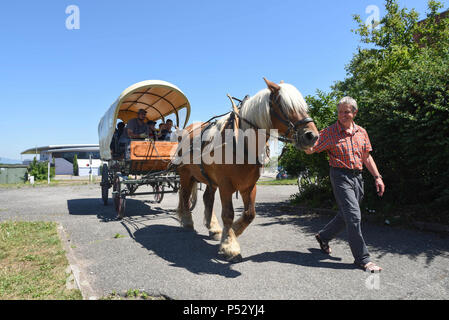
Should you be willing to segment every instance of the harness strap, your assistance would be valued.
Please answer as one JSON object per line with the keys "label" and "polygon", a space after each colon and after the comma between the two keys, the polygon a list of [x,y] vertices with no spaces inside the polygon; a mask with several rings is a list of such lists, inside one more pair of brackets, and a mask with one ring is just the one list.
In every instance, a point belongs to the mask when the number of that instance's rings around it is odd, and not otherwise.
{"label": "harness strap", "polygon": [[[208,182],[209,187],[213,188],[213,184],[210,178],[205,171],[204,166],[202,161],[201,160],[199,165],[198,165],[203,176]],[[202,129],[200,135],[201,143],[200,150],[202,155],[203,150],[204,142],[202,139],[202,138],[204,131],[208,130],[212,125],[215,125],[215,123],[208,122],[210,123]]]}
{"label": "harness strap", "polygon": [[[265,135],[269,137],[273,137],[277,139],[282,142],[287,143],[292,143],[293,141],[294,140],[286,137],[278,136],[274,136],[269,133],[265,133]],[[237,114],[238,117],[245,122],[255,129],[260,129],[260,128],[245,118],[243,117],[239,114]]]}
{"label": "harness strap", "polygon": [[[271,113],[287,126],[287,130],[284,136],[287,137],[289,134],[291,130],[292,130],[296,131],[297,127],[305,125],[309,123],[314,122],[312,118],[308,117],[301,120],[299,120],[293,124],[282,108],[278,108],[281,112],[284,117],[284,118],[281,117],[275,109],[273,105],[279,99],[278,95],[275,100],[272,93],[271,92],[270,96],[269,100],[270,112]],[[290,139],[291,141],[294,139]]]}

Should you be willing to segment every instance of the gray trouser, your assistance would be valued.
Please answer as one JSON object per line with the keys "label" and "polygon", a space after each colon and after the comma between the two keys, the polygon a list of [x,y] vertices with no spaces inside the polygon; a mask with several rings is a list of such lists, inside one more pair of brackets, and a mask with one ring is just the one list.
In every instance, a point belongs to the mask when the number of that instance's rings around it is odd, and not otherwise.
{"label": "gray trouser", "polygon": [[346,228],[348,235],[349,244],[356,264],[365,264],[371,261],[361,230],[361,219],[360,202],[362,201],[364,193],[364,182],[361,174],[356,174],[335,168],[330,168],[330,177],[334,193],[339,209],[338,214],[318,233],[323,241],[329,241],[336,237],[342,230]]}

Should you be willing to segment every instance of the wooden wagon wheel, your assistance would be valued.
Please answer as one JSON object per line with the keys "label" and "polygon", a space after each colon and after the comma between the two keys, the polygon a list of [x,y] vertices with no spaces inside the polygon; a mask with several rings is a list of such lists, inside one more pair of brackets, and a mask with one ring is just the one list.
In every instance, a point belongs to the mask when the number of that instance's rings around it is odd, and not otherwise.
{"label": "wooden wagon wheel", "polygon": [[132,195],[133,195],[133,194],[138,188],[138,186],[137,185],[129,184],[128,183],[127,187],[129,191],[129,194]]}
{"label": "wooden wagon wheel", "polygon": [[115,175],[114,179],[114,183],[113,188],[115,192],[114,195],[114,204],[118,217],[118,219],[122,219],[124,216],[126,203],[126,199],[124,194],[122,194],[120,177]]}
{"label": "wooden wagon wheel", "polygon": [[108,193],[109,189],[111,186],[109,180],[109,175],[108,168],[107,164],[103,164],[102,172],[101,189],[102,199],[104,203],[105,206],[107,206],[108,202]]}
{"label": "wooden wagon wheel", "polygon": [[153,192],[155,192],[154,197],[154,201],[158,203],[161,203],[164,196],[164,185],[160,184],[155,184],[157,185],[153,185]]}

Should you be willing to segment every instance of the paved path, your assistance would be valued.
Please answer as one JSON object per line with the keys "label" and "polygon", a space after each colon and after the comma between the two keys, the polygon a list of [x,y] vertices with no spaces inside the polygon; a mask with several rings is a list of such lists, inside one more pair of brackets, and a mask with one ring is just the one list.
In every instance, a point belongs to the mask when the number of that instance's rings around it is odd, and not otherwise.
{"label": "paved path", "polygon": [[[114,291],[120,293],[132,289],[139,289],[153,295],[164,295],[174,299],[407,299],[449,299],[449,239],[436,234],[364,223],[363,227],[365,238],[372,256],[384,269],[383,273],[374,276],[354,268],[351,254],[344,235],[332,243],[333,255],[329,257],[320,252],[313,236],[331,217],[305,214],[290,208],[286,201],[296,190],[296,186],[258,186],[256,219],[239,239],[244,260],[237,264],[226,263],[217,255],[218,243],[207,238],[207,230],[202,224],[203,205],[200,200],[194,211],[196,233],[179,229],[175,216],[177,195],[166,195],[161,205],[151,203],[147,197],[128,198],[127,203],[127,218],[116,222],[112,205],[105,207],[99,198],[100,190],[98,185],[79,185],[74,186],[44,187],[13,189],[0,189],[0,220],[38,220],[55,221],[62,225],[75,270],[80,270],[80,277],[87,296],[103,297]],[[242,211],[241,199],[235,200],[236,216]],[[214,209],[220,213],[218,192]]]}

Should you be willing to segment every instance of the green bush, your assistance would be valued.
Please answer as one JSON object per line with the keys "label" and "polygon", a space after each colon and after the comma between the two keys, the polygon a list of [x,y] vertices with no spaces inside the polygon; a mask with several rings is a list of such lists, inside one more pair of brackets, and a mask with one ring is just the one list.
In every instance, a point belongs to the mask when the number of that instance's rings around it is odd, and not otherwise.
{"label": "green bush", "polygon": [[423,53],[414,58],[410,68],[391,74],[387,82],[387,88],[374,92],[364,99],[364,110],[360,115],[360,122],[369,129],[374,149],[373,154],[389,187],[385,197],[390,202],[394,202],[397,206],[412,205],[428,208],[428,213],[437,210],[439,215],[443,214],[449,215],[449,174],[447,167],[449,156],[449,81],[447,74],[449,67],[449,55],[438,57],[431,54],[428,49],[423,49]]}
{"label": "green bush", "polygon": [[[37,161],[35,156],[33,160],[30,164],[28,168],[28,175],[30,176],[34,176],[35,181],[40,181],[49,179],[48,178],[48,161],[40,162]],[[50,178],[54,178],[55,174],[55,168],[51,166],[50,171]]]}
{"label": "green bush", "polygon": [[299,192],[291,197],[291,204],[302,205],[314,208],[332,209],[336,210],[337,208],[333,195],[329,177],[324,178],[320,180],[313,177],[309,177],[304,175],[305,176],[300,177],[298,184]]}

